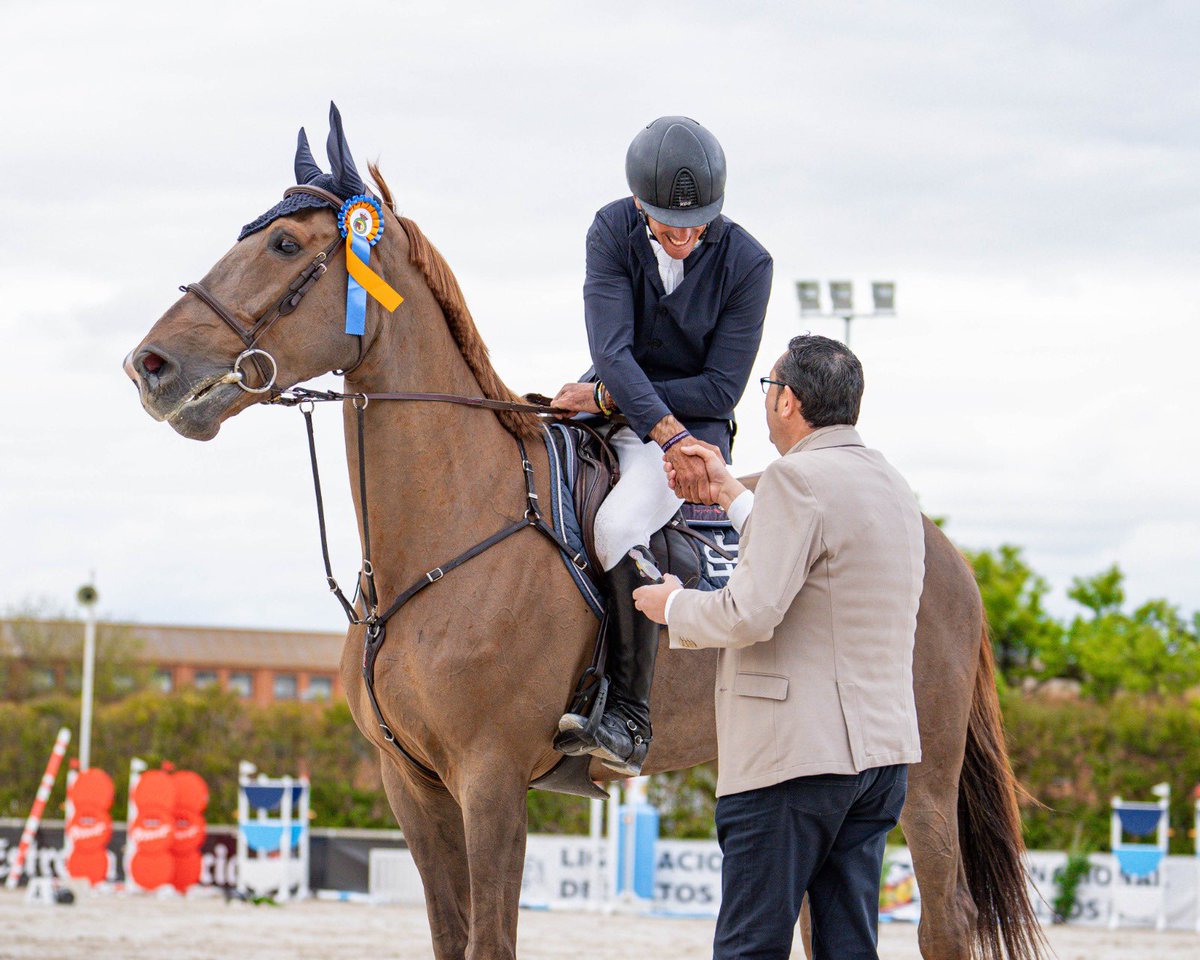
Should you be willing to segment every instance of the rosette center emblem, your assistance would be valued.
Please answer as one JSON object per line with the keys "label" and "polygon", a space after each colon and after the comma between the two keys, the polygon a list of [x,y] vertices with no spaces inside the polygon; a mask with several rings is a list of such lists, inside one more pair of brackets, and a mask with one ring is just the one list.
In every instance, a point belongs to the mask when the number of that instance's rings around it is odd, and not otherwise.
{"label": "rosette center emblem", "polygon": [[346,201],[339,214],[339,228],[342,236],[364,240],[372,246],[376,244],[383,232],[383,222],[382,209],[378,200],[373,197],[365,195],[358,195]]}

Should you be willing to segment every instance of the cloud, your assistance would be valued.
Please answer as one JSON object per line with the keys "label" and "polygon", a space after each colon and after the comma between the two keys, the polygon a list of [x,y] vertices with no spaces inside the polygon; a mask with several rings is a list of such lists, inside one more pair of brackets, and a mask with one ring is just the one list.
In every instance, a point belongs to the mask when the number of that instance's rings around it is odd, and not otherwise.
{"label": "cloud", "polygon": [[[1200,16],[1192,4],[764,4],[742,9],[707,1],[680,11],[625,2],[601,6],[361,3],[355,29],[330,39],[327,6],[210,3],[201,17],[156,3],[127,6],[126,27],[92,4],[10,7],[1,44],[5,179],[0,185],[0,331],[6,360],[0,417],[0,511],[9,548],[0,567],[9,597],[64,592],[96,567],[110,612],[146,620],[336,627],[339,614],[324,593],[299,419],[280,410],[251,410],[226,426],[214,444],[187,443],[143,415],[118,365],[186,281],[200,276],[290,181],[294,133],[302,123],[319,144],[329,97],[339,101],[358,162],[377,156],[400,202],[452,263],[503,376],[517,389],[550,392],[588,367],[581,304],[583,235],[595,209],[623,192],[623,149],[638,126],[668,111],[692,114],[719,134],[731,162],[728,210],[774,253],[777,279],[759,366],[763,373],[791,335],[806,327],[841,336],[839,322],[798,318],[792,285],[799,278],[896,279],[899,316],[855,321],[852,340],[868,372],[862,432],[908,475],[929,511],[950,517],[950,533],[969,546],[1019,542],[1057,586],[1116,559],[1129,567],[1133,595],[1166,594],[1189,609],[1200,607],[1197,567],[1193,362],[1200,346],[1193,281],[1200,191],[1200,92],[1191,45]],[[320,434],[335,552],[348,575],[357,555],[336,416]],[[758,469],[773,455],[761,423],[761,397],[751,389],[739,410],[738,468]],[[45,69],[39,36],[54,31],[56,68]],[[680,38],[666,58],[647,38]]]}

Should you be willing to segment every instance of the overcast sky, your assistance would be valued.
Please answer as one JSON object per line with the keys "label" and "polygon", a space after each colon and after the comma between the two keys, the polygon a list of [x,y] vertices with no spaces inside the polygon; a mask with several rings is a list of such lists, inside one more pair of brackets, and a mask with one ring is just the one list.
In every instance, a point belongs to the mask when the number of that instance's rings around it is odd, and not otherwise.
{"label": "overcast sky", "polygon": [[[766,373],[789,336],[803,329],[841,336],[840,322],[799,319],[793,281],[810,278],[897,281],[899,316],[857,321],[852,340],[868,375],[860,431],[906,474],[928,512],[948,518],[948,533],[966,548],[1018,543],[1056,589],[1058,611],[1070,578],[1120,562],[1134,600],[1164,595],[1189,611],[1200,608],[1200,444],[1195,427],[1200,336],[1196,284],[1200,182],[1200,7],[1188,2],[914,3],[224,3],[0,3],[0,219],[0,607],[45,599],[62,607],[95,569],[105,615],[144,621],[340,629],[341,613],[324,589],[301,418],[290,410],[253,408],[227,424],[212,444],[184,440],[143,413],[119,364],[188,281],[199,277],[291,181],[295,129],[304,124],[321,154],[329,99],[338,101],[359,167],[378,157],[404,213],[418,222],[453,266],[501,373],[513,388],[551,393],[589,366],[582,317],[583,236],[596,208],[624,193],[624,150],[637,129],[658,115],[683,112],[708,126],[724,144],[730,166],[726,210],[774,254],[775,282],[758,373]],[[357,562],[337,411],[318,412],[338,574],[348,580]],[[756,388],[739,407],[738,469],[759,470],[771,458]]]}

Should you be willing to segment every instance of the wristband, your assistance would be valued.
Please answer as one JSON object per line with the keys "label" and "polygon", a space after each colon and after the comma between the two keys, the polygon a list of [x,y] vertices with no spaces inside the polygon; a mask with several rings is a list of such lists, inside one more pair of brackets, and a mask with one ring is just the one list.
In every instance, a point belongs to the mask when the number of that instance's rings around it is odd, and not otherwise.
{"label": "wristband", "polygon": [[615,411],[605,406],[604,395],[606,391],[602,381],[597,381],[594,391],[594,400],[597,407],[604,416],[611,416]]}
{"label": "wristband", "polygon": [[692,436],[688,430],[684,429],[668,440],[662,447],[664,453],[670,450],[675,445],[684,439]]}
{"label": "wristband", "polygon": [[605,408],[607,415],[611,416],[619,413],[615,400],[612,395],[607,386],[603,386],[601,392],[602,398],[605,402]]}

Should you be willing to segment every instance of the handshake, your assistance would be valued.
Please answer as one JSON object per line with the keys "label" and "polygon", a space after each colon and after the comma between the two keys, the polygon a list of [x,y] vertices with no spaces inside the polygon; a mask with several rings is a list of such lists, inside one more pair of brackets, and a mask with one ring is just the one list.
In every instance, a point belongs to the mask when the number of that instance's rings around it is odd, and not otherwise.
{"label": "handshake", "polygon": [[674,492],[685,501],[707,504],[717,503],[725,510],[738,495],[746,489],[730,472],[719,449],[713,445],[700,440],[688,439],[672,447],[663,455],[664,469],[669,485]]}
{"label": "handshake", "polygon": [[[718,447],[692,437],[676,443],[663,453],[664,468],[671,489],[685,501],[707,504],[718,503],[724,510],[746,488],[730,474]],[[578,413],[607,414],[614,412],[600,407],[602,395],[612,401],[602,383],[565,383],[551,402],[559,417],[566,418]],[[662,444],[675,435],[684,427],[672,416],[666,416],[658,423],[652,436]]]}

